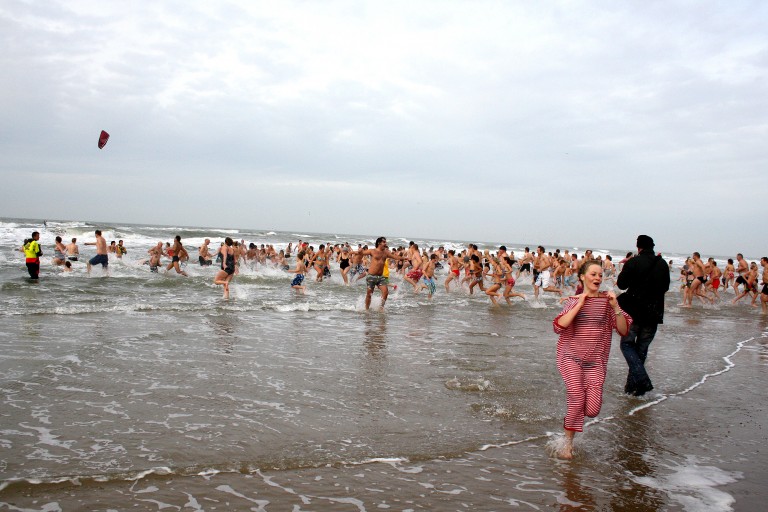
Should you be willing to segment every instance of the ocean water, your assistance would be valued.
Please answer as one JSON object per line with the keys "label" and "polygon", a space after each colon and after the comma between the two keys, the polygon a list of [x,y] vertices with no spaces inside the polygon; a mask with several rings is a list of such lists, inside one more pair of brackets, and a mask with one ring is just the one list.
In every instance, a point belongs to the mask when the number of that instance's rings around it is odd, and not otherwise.
{"label": "ocean water", "polygon": [[[667,296],[667,315],[651,348],[648,367],[657,389],[641,400],[622,394],[626,368],[615,335],[601,414],[577,436],[575,460],[566,463],[550,456],[560,437],[566,392],[555,366],[556,337],[550,324],[560,309],[556,296],[546,294],[534,303],[530,281],[521,277],[516,288],[530,298],[493,308],[485,295],[439,289],[431,301],[396,278],[384,311],[364,309],[365,281],[344,286],[335,264],[330,279],[316,284],[310,272],[305,296],[290,289],[292,275],[271,267],[243,267],[233,282],[229,301],[212,282],[215,268],[187,264],[188,279],[172,272],[153,274],[141,262],[152,245],[180,235],[193,260],[204,237],[215,247],[225,237],[283,248],[290,242],[370,244],[376,236],[48,221],[45,231],[39,223],[18,219],[0,219],[0,509],[19,510],[698,510],[756,510],[764,503],[767,472],[765,373],[768,368],[768,318],[746,302],[731,305],[732,293],[716,304],[682,309],[676,283]],[[101,229],[108,240],[123,239],[129,252],[121,261],[111,256],[107,275],[97,266],[89,277],[83,258],[69,274],[50,265],[54,236],[77,237],[83,257],[92,256],[93,229]],[[34,228],[40,230],[44,255],[40,282],[30,283],[18,247]],[[463,248],[467,241],[414,240],[422,246]],[[621,258],[629,249],[592,249]],[[391,247],[408,241],[387,232]],[[664,254],[678,265],[685,255]],[[529,242],[505,244],[517,252]]]}

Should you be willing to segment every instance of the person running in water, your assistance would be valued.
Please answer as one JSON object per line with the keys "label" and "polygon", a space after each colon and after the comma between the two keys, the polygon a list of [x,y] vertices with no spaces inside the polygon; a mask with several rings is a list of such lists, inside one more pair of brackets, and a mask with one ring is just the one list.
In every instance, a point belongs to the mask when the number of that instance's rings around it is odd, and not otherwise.
{"label": "person running in water", "polygon": [[405,260],[406,258],[395,254],[390,251],[387,245],[387,240],[383,236],[376,239],[374,249],[360,249],[357,254],[361,257],[370,256],[371,260],[366,279],[367,285],[367,291],[365,301],[365,306],[366,310],[370,308],[371,299],[374,289],[378,288],[381,294],[382,299],[381,308],[384,308],[388,294],[388,277],[383,276],[386,260],[390,258],[398,260]]}

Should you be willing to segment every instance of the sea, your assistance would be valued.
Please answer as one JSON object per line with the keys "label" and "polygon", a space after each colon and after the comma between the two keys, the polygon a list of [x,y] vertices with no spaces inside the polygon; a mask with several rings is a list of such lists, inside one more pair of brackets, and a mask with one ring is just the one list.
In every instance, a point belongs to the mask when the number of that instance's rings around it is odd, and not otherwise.
{"label": "sea", "polygon": [[[302,240],[312,244],[371,244],[377,236],[388,236],[389,246],[408,245],[396,232],[359,235],[254,229],[231,229],[2,218],[0,222],[0,510],[25,511],[381,511],[550,511],[750,511],[766,509],[768,473],[768,316],[746,298],[735,305],[730,289],[716,303],[683,308],[677,278],[686,254],[663,253],[674,264],[665,320],[650,348],[648,368],[656,389],[640,399],[622,393],[627,368],[614,335],[602,410],[576,437],[574,460],[562,461],[552,455],[561,441],[566,391],[555,364],[556,341],[551,322],[561,309],[557,295],[545,293],[535,302],[529,276],[520,276],[516,289],[527,296],[495,307],[484,294],[442,287],[445,270],[438,271],[439,288],[431,300],[392,274],[390,296],[383,311],[376,291],[371,310],[364,309],[365,281],[345,286],[335,262],[323,283],[307,275],[305,296],[290,288],[293,275],[274,267],[243,265],[233,281],[228,301],[213,281],[216,268],[196,265],[197,247],[208,237],[215,249],[225,237],[282,248]],[[154,273],[143,263],[150,247],[180,235],[191,256],[185,277],[173,271]],[[128,252],[121,260],[111,255],[107,273],[98,265],[88,275],[84,261],[94,255],[94,229],[100,229],[107,240],[123,240]],[[66,273],[51,263],[54,237],[77,238],[83,258]],[[19,248],[34,229],[40,231],[43,255],[39,282],[30,281]],[[494,251],[501,242],[518,254],[541,241],[414,240],[422,247],[464,248],[470,242]],[[634,247],[614,248],[589,247],[597,254],[611,254],[616,262]],[[549,246],[581,254],[587,247]]]}

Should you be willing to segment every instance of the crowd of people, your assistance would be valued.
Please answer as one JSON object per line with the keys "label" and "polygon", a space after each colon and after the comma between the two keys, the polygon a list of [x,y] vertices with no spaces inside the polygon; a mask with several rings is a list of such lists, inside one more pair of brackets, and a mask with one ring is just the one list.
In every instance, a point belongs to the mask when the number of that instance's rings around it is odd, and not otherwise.
{"label": "crowd of people", "polygon": [[[271,265],[293,275],[289,285],[300,294],[306,291],[305,279],[313,270],[315,282],[321,282],[331,274],[331,261],[336,263],[345,284],[366,279],[365,308],[370,308],[374,290],[379,289],[382,309],[388,297],[390,275],[394,272],[417,293],[425,290],[430,298],[437,292],[436,269],[445,269],[444,289],[446,293],[463,287],[469,294],[484,293],[495,306],[502,297],[508,304],[513,296],[527,298],[513,289],[521,275],[531,278],[535,301],[541,292],[562,296],[563,309],[553,320],[553,331],[559,335],[557,347],[557,367],[565,384],[567,397],[563,441],[556,451],[557,457],[572,459],[575,433],[583,430],[585,417],[595,417],[600,412],[613,330],[619,334],[621,351],[629,367],[624,392],[639,397],[654,389],[645,365],[650,345],[664,316],[665,295],[669,289],[672,264],[654,252],[655,244],[651,237],[641,234],[636,241],[637,253],[628,253],[616,266],[610,255],[595,257],[589,249],[581,256],[564,251],[547,252],[543,246],[538,246],[534,254],[528,247],[517,257],[502,244],[494,254],[471,243],[461,252],[439,248],[422,249],[412,241],[408,247],[389,248],[386,237],[377,238],[372,248],[361,244],[356,249],[348,244],[320,244],[317,249],[300,240],[295,248],[296,254],[293,269],[287,264],[294,251],[293,242],[279,252],[272,246],[250,244],[227,237],[215,251],[210,250],[210,238],[198,248],[198,265],[206,267],[217,261],[219,268],[214,277],[214,284],[223,286],[225,299],[229,297],[229,286],[241,265]],[[691,307],[695,296],[703,303],[719,300],[719,289],[732,287],[735,294],[734,303],[751,294],[753,307],[759,295],[764,313],[768,312],[768,257],[761,258],[762,274],[759,278],[756,262],[748,264],[740,253],[720,270],[713,257],[704,262],[697,251],[681,267],[682,307]],[[158,271],[162,256],[171,260],[164,269],[187,276],[182,267],[190,258],[179,235],[172,244],[160,242],[148,251],[148,258],[142,261],[154,272]],[[95,241],[85,243],[96,247],[96,255],[88,261],[87,269],[99,264],[107,268],[110,253],[119,258],[128,252],[122,241],[108,245],[100,230],[95,230]],[[40,259],[39,233],[35,231],[22,247],[31,279],[38,279]],[[66,247],[57,236],[53,264],[66,266],[80,257],[75,237]],[[604,280],[615,285],[608,291],[600,291]],[[613,287],[626,291],[617,296]],[[762,280],[762,289],[758,291],[758,278]]]}
{"label": "crowd of people", "polygon": [[[345,285],[364,279],[371,290],[379,289],[382,293],[382,306],[386,302],[385,283],[389,288],[390,268],[416,293],[424,291],[431,298],[441,287],[447,293],[460,288],[471,294],[482,293],[496,306],[502,299],[510,304],[513,297],[528,298],[514,288],[521,275],[532,283],[534,301],[543,293],[565,296],[579,289],[578,270],[587,261],[594,259],[599,262],[607,282],[615,285],[618,273],[626,262],[633,256],[631,252],[615,264],[612,255],[593,255],[589,249],[580,255],[564,250],[547,251],[540,245],[533,252],[527,247],[518,256],[502,245],[495,251],[480,251],[477,245],[470,244],[460,252],[439,247],[421,248],[412,241],[408,246],[390,249],[384,237],[379,238],[372,248],[359,244],[356,248],[347,243],[321,244],[316,248],[301,240],[295,246],[292,241],[285,249],[276,250],[273,245],[238,242],[228,237],[216,248],[211,248],[211,241],[207,237],[198,249],[198,265],[205,267],[216,262],[220,270],[215,273],[214,283],[223,287],[225,297],[229,297],[229,284],[242,266],[256,267],[260,265],[281,269],[292,275],[289,285],[300,294],[306,291],[305,280],[310,274],[316,284],[329,277],[334,262]],[[695,297],[704,304],[721,300],[720,292],[731,288],[734,293],[733,304],[748,296],[755,308],[759,299],[764,312],[768,312],[768,259],[759,260],[763,272],[755,261],[748,263],[740,253],[721,269],[713,257],[704,262],[697,251],[680,268],[681,307],[691,307]],[[158,272],[160,268],[187,276],[184,268],[191,259],[179,236],[172,242],[158,242],[140,262],[147,265],[152,272]],[[110,256],[121,258],[129,251],[122,240],[107,242],[100,230],[95,230],[95,240],[84,244],[96,246],[96,255],[87,260],[87,271],[95,264],[107,268]],[[72,263],[81,259],[76,237],[65,245],[60,236],[56,236],[52,262],[67,272],[72,270]],[[39,275],[39,258],[42,254],[38,232],[34,232],[21,249],[25,254],[30,277],[37,279]],[[380,269],[378,259],[382,250],[387,250]]]}

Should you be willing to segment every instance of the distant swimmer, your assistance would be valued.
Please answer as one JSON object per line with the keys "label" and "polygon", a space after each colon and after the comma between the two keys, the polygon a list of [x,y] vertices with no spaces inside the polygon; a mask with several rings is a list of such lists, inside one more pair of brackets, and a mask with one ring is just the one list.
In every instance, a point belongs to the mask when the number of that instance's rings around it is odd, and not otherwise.
{"label": "distant swimmer", "polygon": [[27,269],[31,279],[34,280],[39,280],[40,258],[43,254],[38,241],[40,237],[39,232],[35,231],[32,234],[30,239],[26,239],[20,252],[24,252]]}
{"label": "distant swimmer", "polygon": [[173,268],[179,274],[184,276],[188,276],[188,274],[180,268],[180,261],[188,259],[188,254],[186,250],[181,243],[181,239],[180,235],[176,235],[174,240],[172,261],[168,265],[166,268],[166,272]]}
{"label": "distant swimmer", "polygon": [[107,242],[102,235],[101,230],[95,230],[96,242],[85,242],[84,245],[91,245],[96,246],[96,255],[87,262],[87,271],[90,275],[91,267],[94,265],[101,264],[103,269],[107,270],[108,264]]}
{"label": "distant swimmer", "polygon": [[71,243],[67,244],[66,249],[67,259],[70,261],[78,261],[79,257],[79,248],[77,244],[77,238],[72,238]]}
{"label": "distant swimmer", "polygon": [[376,238],[375,249],[360,249],[357,254],[362,257],[366,256],[370,256],[371,260],[366,279],[367,287],[365,302],[366,309],[370,308],[372,294],[375,288],[379,289],[382,299],[381,308],[384,308],[388,294],[388,277],[383,276],[386,259],[390,258],[398,260],[405,260],[406,258],[395,254],[390,251],[387,246],[387,240],[383,237]]}
{"label": "distant swimmer", "polygon": [[224,291],[223,298],[228,299],[229,297],[229,284],[233,278],[236,270],[236,260],[234,244],[232,238],[226,237],[225,241],[219,250],[219,254],[221,255],[221,270],[217,272],[214,278],[214,284],[219,285],[223,285]]}

